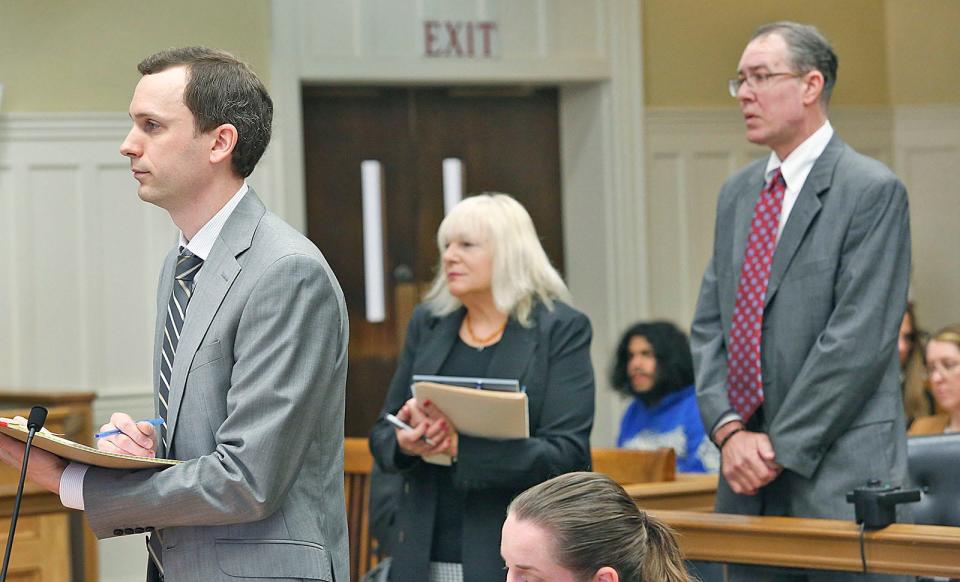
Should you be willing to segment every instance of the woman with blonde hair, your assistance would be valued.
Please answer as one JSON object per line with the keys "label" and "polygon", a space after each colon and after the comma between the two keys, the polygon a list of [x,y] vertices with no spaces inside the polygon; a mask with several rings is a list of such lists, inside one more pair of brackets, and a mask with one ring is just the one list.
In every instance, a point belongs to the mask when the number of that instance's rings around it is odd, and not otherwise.
{"label": "woman with blonde hair", "polygon": [[501,551],[508,568],[507,582],[538,580],[560,582],[691,582],[673,533],[665,524],[641,511],[622,487],[607,476],[599,473],[581,472],[565,474],[535,486],[521,494],[510,504],[502,535]]}
{"label": "woman with blonde hair", "polygon": [[910,435],[936,434],[948,432],[960,432],[960,323],[942,329],[932,336],[926,346],[926,368],[928,381],[935,400],[943,413],[931,416],[917,418],[911,426]]}
{"label": "woman with blonde hair", "polygon": [[[504,194],[486,194],[464,199],[441,223],[437,237],[441,258],[436,279],[423,304],[416,308],[408,328],[404,348],[383,408],[411,425],[414,430],[399,430],[382,420],[373,427],[370,439],[372,453],[382,470],[403,475],[403,488],[395,523],[390,580],[487,582],[504,579],[503,564],[498,552],[501,527],[509,500],[524,489],[559,474],[590,467],[589,437],[594,413],[594,376],[590,358],[591,327],[587,317],[569,305],[569,292],[543,250],[530,217],[519,203]],[[528,395],[529,439],[494,440],[461,434],[436,405],[412,398],[410,386],[414,374],[517,379]],[[451,466],[434,465],[423,459],[442,453],[454,459]]]}

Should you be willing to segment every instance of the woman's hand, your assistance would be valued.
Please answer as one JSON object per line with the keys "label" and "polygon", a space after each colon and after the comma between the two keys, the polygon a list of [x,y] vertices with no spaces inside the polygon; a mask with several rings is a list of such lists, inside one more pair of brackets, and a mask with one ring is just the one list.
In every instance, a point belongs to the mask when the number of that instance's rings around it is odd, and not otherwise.
{"label": "woman's hand", "polygon": [[425,415],[429,422],[438,423],[444,427],[444,440],[449,443],[441,452],[446,454],[455,459],[458,457],[458,444],[459,442],[458,433],[454,425],[438,407],[427,399],[419,408],[420,412]]}
{"label": "woman's hand", "polygon": [[409,399],[396,414],[398,418],[411,426],[412,430],[395,428],[395,433],[399,449],[406,455],[425,457],[445,453],[450,447],[448,433],[448,423],[444,420],[437,421],[430,419],[417,404],[416,399]]}

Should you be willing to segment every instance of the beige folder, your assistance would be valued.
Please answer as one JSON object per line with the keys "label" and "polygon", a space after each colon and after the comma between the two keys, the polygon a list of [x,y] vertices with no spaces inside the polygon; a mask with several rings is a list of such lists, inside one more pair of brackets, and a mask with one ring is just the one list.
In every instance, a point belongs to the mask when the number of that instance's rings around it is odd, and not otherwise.
{"label": "beige folder", "polygon": [[[32,446],[45,450],[65,459],[99,467],[122,469],[163,468],[180,463],[180,461],[168,459],[160,459],[105,452],[69,440],[46,431],[41,431],[36,433],[32,442]],[[0,423],[0,432],[26,443],[28,435],[28,430],[24,425],[9,423]]]}
{"label": "beige folder", "polygon": [[414,396],[421,402],[428,400],[438,407],[450,420],[458,432],[471,436],[499,439],[529,438],[528,403],[527,395],[523,392],[508,392],[467,388],[430,382],[416,382],[413,386]]}

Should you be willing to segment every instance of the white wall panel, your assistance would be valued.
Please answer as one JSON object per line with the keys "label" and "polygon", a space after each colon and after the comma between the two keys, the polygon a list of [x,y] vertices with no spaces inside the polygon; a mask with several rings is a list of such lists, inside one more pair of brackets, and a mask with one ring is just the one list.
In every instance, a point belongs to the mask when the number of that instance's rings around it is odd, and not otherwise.
{"label": "white wall panel", "polygon": [[545,6],[541,13],[546,21],[545,29],[548,33],[548,50],[554,54],[575,59],[585,57],[597,57],[605,54],[606,37],[604,29],[603,4],[596,2],[585,2],[581,0],[550,0],[548,10]]}
{"label": "white wall panel", "polygon": [[685,278],[677,274],[682,271],[678,259],[688,256],[687,222],[685,218],[685,165],[679,153],[669,152],[649,156],[647,171],[648,193],[647,247],[649,270],[651,316],[680,322],[684,320],[688,303],[686,290],[679,288]]}
{"label": "white wall panel", "polygon": [[0,260],[5,266],[5,276],[0,277],[0,384],[12,382],[20,376],[20,343],[16,340],[19,336],[20,311],[19,306],[19,256],[20,242],[15,234],[18,221],[16,213],[16,191],[17,171],[10,166],[0,165]]}
{"label": "white wall panel", "polygon": [[120,161],[114,165],[101,165],[96,168],[94,191],[99,193],[88,201],[90,223],[99,223],[91,236],[91,251],[99,256],[94,274],[99,290],[92,299],[94,313],[102,314],[90,324],[100,329],[93,336],[96,348],[91,381],[102,393],[111,392],[128,393],[131,388],[150,383],[149,375],[143,375],[152,365],[153,334],[155,303],[152,282],[156,280],[158,263],[166,248],[158,252],[149,234],[159,225],[167,241],[167,249],[173,238],[168,216],[162,211],[139,200],[127,164]]}
{"label": "white wall panel", "polygon": [[[306,59],[335,55],[341,57],[359,57],[361,32],[357,25],[362,21],[356,17],[360,7],[359,3],[346,3],[339,0],[312,0],[300,4],[300,13],[304,21],[313,25],[300,28],[298,36],[301,52]],[[385,6],[371,6],[372,9],[390,9],[390,2],[384,2]]]}
{"label": "white wall panel", "polygon": [[500,43],[503,53],[514,58],[527,58],[531,59],[540,58],[547,54],[548,49],[547,44],[548,40],[547,23],[544,17],[546,10],[544,6],[546,0],[500,0],[491,3],[488,18],[504,23],[499,30]]}
{"label": "white wall panel", "polygon": [[913,260],[912,295],[917,305],[917,316],[921,326],[931,332],[943,326],[960,322],[960,227],[960,183],[956,178],[956,171],[960,166],[960,107],[900,108],[895,112],[896,164],[898,174],[907,186],[910,198],[913,245]]}
{"label": "white wall panel", "polygon": [[80,189],[80,168],[74,165],[48,166],[38,164],[27,168],[27,189],[22,195],[23,206],[18,223],[19,236],[25,243],[21,251],[22,262],[18,265],[24,322],[21,333],[27,347],[23,352],[22,381],[34,388],[79,388],[88,382],[89,346],[85,332],[88,321],[87,298],[90,291],[88,279],[83,201]]}

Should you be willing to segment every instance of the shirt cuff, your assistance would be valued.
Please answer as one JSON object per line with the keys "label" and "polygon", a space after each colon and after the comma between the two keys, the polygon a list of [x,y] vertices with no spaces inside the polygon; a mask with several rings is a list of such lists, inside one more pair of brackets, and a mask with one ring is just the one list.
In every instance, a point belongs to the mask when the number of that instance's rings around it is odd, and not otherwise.
{"label": "shirt cuff", "polygon": [[70,463],[66,468],[61,476],[59,493],[61,502],[67,508],[79,510],[84,510],[85,506],[83,496],[83,490],[84,478],[89,466],[81,463]]}
{"label": "shirt cuff", "polygon": [[730,411],[721,416],[714,426],[710,436],[715,443],[717,442],[716,437],[717,433],[723,426],[732,422],[743,422],[742,417],[737,413],[733,411]]}

